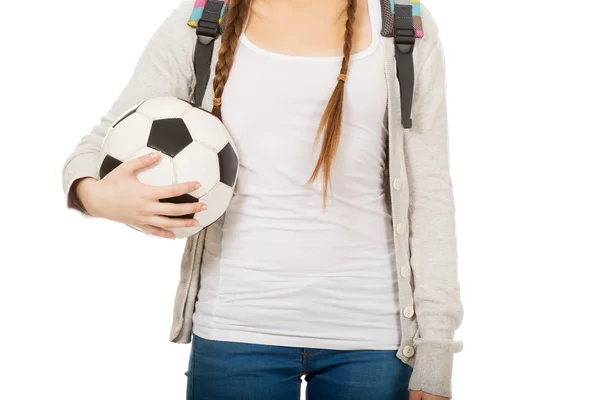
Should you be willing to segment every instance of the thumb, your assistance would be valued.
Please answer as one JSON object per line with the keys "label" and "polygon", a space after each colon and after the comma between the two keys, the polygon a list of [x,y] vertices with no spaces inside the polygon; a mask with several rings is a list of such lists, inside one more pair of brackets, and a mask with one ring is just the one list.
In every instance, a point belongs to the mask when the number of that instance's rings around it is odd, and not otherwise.
{"label": "thumb", "polygon": [[159,160],[161,155],[159,151],[154,151],[154,152],[140,156],[126,162],[122,165],[127,169],[128,172],[135,173],[143,169],[151,166],[155,164]]}

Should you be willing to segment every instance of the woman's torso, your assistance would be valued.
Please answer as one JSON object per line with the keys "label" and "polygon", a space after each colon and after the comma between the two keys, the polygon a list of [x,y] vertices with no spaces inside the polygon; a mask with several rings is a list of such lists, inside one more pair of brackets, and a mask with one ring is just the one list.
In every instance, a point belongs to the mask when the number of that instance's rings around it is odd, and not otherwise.
{"label": "woman's torso", "polygon": [[240,173],[234,197],[226,215],[208,229],[202,262],[200,291],[194,314],[194,333],[207,338],[304,347],[396,349],[400,341],[400,333],[391,218],[386,203],[383,183],[386,154],[387,130],[385,126],[387,98],[383,68],[384,56],[379,33],[381,22],[378,0],[368,0],[357,20],[356,50],[351,59],[345,90],[341,141],[332,170],[332,195],[323,211],[320,180],[309,186],[305,185],[316,163],[320,148],[314,142],[320,119],[332,93],[342,58],[325,49],[337,41],[333,34],[344,27],[321,31],[321,35],[331,35],[331,41],[324,40],[323,50],[307,51],[300,46],[284,52],[277,43],[263,44],[261,37],[270,37],[267,29],[277,29],[269,21],[284,19],[269,16],[274,10],[260,10],[249,21],[247,34],[242,35],[223,97],[222,116],[236,144],[240,158]]}

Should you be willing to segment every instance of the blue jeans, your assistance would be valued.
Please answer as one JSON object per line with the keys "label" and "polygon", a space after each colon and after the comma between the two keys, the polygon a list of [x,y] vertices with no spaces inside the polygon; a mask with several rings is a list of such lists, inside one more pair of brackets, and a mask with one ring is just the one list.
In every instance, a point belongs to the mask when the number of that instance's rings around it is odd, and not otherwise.
{"label": "blue jeans", "polygon": [[413,369],[396,357],[396,350],[354,350],[346,351],[262,345],[211,340],[207,340],[193,334],[188,370],[184,373],[187,377],[187,400],[300,400],[301,376],[306,374],[307,387],[306,400],[408,400],[408,381]]}

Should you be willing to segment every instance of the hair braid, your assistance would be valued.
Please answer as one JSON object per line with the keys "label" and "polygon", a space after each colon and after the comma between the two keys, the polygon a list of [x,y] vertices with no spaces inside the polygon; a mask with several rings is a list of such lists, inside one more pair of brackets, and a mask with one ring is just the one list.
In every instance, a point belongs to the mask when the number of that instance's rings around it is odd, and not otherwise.
{"label": "hair braid", "polygon": [[235,52],[249,12],[249,0],[229,0],[224,31],[222,35],[222,42],[220,48],[213,81],[214,95],[212,114],[221,120],[221,98],[233,64]]}
{"label": "hair braid", "polygon": [[348,0],[347,9],[347,20],[345,25],[345,29],[342,65],[337,84],[321,119],[315,144],[322,138],[321,152],[312,175],[308,183],[313,183],[321,172],[323,176],[323,205],[325,208],[328,192],[330,188],[331,168],[339,144],[341,133],[342,114],[344,89],[351,54],[354,30],[353,31],[357,7],[357,0]]}

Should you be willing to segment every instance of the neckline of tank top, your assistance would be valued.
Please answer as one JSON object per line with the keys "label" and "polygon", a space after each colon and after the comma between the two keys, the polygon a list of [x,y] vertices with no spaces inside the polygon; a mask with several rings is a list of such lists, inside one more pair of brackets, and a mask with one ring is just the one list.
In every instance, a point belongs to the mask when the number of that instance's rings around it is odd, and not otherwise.
{"label": "neckline of tank top", "polygon": [[[269,57],[292,61],[317,62],[332,62],[334,61],[341,62],[344,56],[314,56],[294,55],[277,52],[265,49],[253,43],[245,34],[245,30],[241,33],[240,42],[252,51]],[[371,26],[371,41],[368,47],[357,53],[351,54],[351,61],[361,59],[373,54],[378,47],[381,41],[381,37],[379,34],[381,27],[381,17],[380,2],[377,0],[368,0],[367,4]]]}

